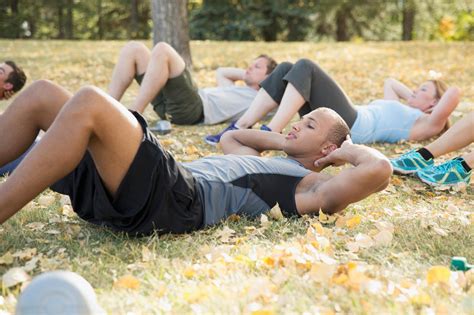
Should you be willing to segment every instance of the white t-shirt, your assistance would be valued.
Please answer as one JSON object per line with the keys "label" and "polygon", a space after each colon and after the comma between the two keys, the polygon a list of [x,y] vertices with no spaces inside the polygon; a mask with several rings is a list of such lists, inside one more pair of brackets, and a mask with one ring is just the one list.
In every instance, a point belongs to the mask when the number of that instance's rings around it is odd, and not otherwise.
{"label": "white t-shirt", "polygon": [[218,87],[199,89],[198,92],[202,100],[204,115],[204,124],[215,124],[230,120],[236,120],[247,110],[257,94],[257,90],[251,88],[246,86],[230,86],[228,87]]}

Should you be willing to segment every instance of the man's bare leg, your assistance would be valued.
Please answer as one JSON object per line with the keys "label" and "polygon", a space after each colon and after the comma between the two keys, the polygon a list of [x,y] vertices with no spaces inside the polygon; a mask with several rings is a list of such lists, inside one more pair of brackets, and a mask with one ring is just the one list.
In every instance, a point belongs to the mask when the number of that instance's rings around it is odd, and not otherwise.
{"label": "man's bare leg", "polygon": [[278,105],[262,87],[258,92],[257,95],[245,113],[237,120],[236,125],[240,128],[244,129],[252,126],[259,121],[272,110],[278,106]]}
{"label": "man's bare leg", "polygon": [[[281,132],[291,119],[305,103],[304,99],[291,83],[288,83],[277,111],[268,126],[272,131]],[[241,118],[235,124],[240,128],[246,128],[250,127],[265,116],[269,112],[278,106],[278,105],[264,89],[260,89],[256,97],[249,108]]]}
{"label": "man's bare leg", "polygon": [[168,44],[161,42],[156,44],[151,53],[151,57],[137,97],[130,108],[142,113],[147,106],[159,92],[170,78],[174,78],[182,74],[185,69],[185,63],[181,56]]}
{"label": "man's bare leg", "polygon": [[[135,117],[119,103],[103,92],[93,87],[87,87],[81,89],[75,96],[66,103],[42,139],[25,158],[15,171],[4,183],[0,184],[0,222],[3,222],[18,211],[27,203],[49,186],[69,173],[79,164],[87,149],[91,154],[105,187],[111,195],[115,194],[135,155],[142,140],[143,134],[141,127]],[[34,117],[29,117],[29,123],[36,125],[40,124]]]}
{"label": "man's bare leg", "polygon": [[142,43],[135,41],[131,41],[124,46],[119,54],[119,58],[114,68],[111,82],[108,89],[108,93],[115,99],[120,101],[125,91],[129,87],[136,75],[145,73],[147,67],[150,59],[150,50]]}
{"label": "man's bare leg", "polygon": [[271,130],[277,132],[281,132],[290,121],[292,118],[304,104],[305,100],[295,87],[290,83],[288,83],[284,93],[279,107],[277,111],[272,119],[268,125]]}
{"label": "man's bare leg", "polygon": [[36,138],[40,130],[47,130],[54,120],[65,103],[71,98],[72,94],[63,88],[49,81],[44,80],[40,80],[33,83],[18,96],[0,116],[0,157],[0,165],[4,165],[9,162],[17,158],[29,148]]}
{"label": "man's bare leg", "polygon": [[474,150],[466,154],[462,155],[462,157],[466,162],[471,169],[474,169]]}

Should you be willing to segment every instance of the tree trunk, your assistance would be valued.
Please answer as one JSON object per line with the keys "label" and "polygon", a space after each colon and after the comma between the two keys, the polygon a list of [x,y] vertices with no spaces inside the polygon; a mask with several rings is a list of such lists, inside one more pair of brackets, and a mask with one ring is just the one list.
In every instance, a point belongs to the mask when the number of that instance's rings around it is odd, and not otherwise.
{"label": "tree trunk", "polygon": [[137,38],[138,36],[138,29],[139,31],[138,22],[138,0],[131,0],[131,4],[130,23],[130,38]]}
{"label": "tree trunk", "polygon": [[74,35],[73,30],[73,4],[74,6],[73,0],[67,0],[67,12],[65,29],[66,31],[66,38],[69,39],[73,39]]}
{"label": "tree trunk", "polygon": [[98,37],[101,41],[103,39],[104,35],[103,23],[102,8],[102,0],[97,0],[98,21],[97,23],[98,33]]}
{"label": "tree trunk", "polygon": [[14,34],[15,33],[13,37],[16,38],[20,38],[21,36],[21,28],[20,24],[18,20],[18,12],[19,14],[18,4],[19,0],[11,0],[10,3],[10,7],[12,14],[12,15],[14,18],[14,23],[18,25],[16,26],[15,30]]}
{"label": "tree trunk", "polygon": [[10,2],[10,6],[12,13],[17,14],[18,12],[18,4],[19,0],[11,0]]}
{"label": "tree trunk", "polygon": [[189,28],[187,14],[187,0],[151,0],[152,3],[153,31],[154,44],[163,41],[168,43],[176,49],[178,53],[182,56],[188,66],[192,65],[191,55],[189,41]]}
{"label": "tree trunk", "polygon": [[402,20],[402,40],[404,41],[408,41],[413,40],[413,35],[415,19],[416,11],[416,5],[414,1],[415,0],[405,0],[403,1]]}
{"label": "tree trunk", "polygon": [[64,27],[63,1],[62,0],[58,0],[57,3],[58,21],[57,19],[58,25],[57,24],[58,30],[58,38],[60,39],[64,39],[65,36]]}
{"label": "tree trunk", "polygon": [[336,14],[336,40],[339,41],[347,41],[350,39],[349,37],[347,25],[348,13],[349,8],[344,5],[338,9],[338,10]]}

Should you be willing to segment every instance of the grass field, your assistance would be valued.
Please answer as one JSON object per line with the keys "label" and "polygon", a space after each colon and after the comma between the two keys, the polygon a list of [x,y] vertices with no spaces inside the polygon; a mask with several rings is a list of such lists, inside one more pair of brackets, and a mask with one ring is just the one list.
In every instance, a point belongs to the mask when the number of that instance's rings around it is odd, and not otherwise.
{"label": "grass field", "polygon": [[[426,187],[412,178],[395,176],[386,190],[348,207],[342,214],[334,217],[305,217],[298,219],[261,218],[256,220],[234,217],[215,227],[187,235],[134,238],[97,228],[82,221],[74,215],[64,199],[48,190],[0,228],[0,274],[4,276],[0,302],[0,314],[13,312],[24,281],[9,287],[12,268],[21,267],[30,278],[49,270],[65,269],[77,272],[92,284],[104,309],[111,314],[151,314],[168,313],[223,314],[474,314],[474,273],[448,272],[451,256],[463,256],[474,263],[474,191],[472,185],[454,190],[437,190]],[[474,43],[267,43],[193,42],[194,77],[200,87],[214,86],[214,71],[219,66],[243,66],[260,53],[267,53],[279,60],[295,61],[303,56],[317,61],[340,82],[354,102],[362,104],[382,96],[383,78],[395,77],[413,87],[428,78],[428,70],[440,72],[444,81],[463,89],[462,103],[452,116],[455,121],[474,108],[474,64]],[[42,78],[53,80],[73,91],[86,84],[93,84],[106,89],[122,42],[18,41],[0,41],[0,59],[14,59],[26,69],[31,81]],[[201,141],[203,136],[220,130],[224,125],[174,127],[174,132],[161,138],[163,144],[182,162],[221,152]],[[378,144],[374,146],[389,157],[421,145],[412,141],[394,145]],[[134,84],[122,100],[125,105],[130,104],[138,89]],[[150,121],[156,120],[156,115],[150,111],[145,114]],[[0,111],[9,104],[2,102]]]}

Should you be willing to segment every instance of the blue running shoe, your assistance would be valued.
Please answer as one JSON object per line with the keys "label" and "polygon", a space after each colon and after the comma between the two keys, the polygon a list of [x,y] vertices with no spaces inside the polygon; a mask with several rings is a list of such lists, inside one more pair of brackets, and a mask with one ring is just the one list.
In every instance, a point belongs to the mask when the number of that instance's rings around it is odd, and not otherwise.
{"label": "blue running shoe", "polygon": [[431,166],[434,165],[433,159],[425,160],[415,149],[404,154],[397,158],[391,159],[390,162],[392,166],[395,173],[406,174],[411,174]]}
{"label": "blue running shoe", "polygon": [[271,132],[272,130],[271,128],[264,124],[262,124],[260,128],[260,130],[264,131],[268,131]]}
{"label": "blue running shoe", "polygon": [[235,124],[235,122],[232,122],[229,126],[219,133],[214,135],[209,135],[204,138],[205,142],[211,145],[215,146],[219,143],[222,136],[225,132],[233,130],[237,130],[239,129]]}
{"label": "blue running shoe", "polygon": [[459,183],[464,183],[469,184],[472,171],[467,172],[462,165],[464,158],[455,158],[439,165],[430,167],[419,171],[415,174],[420,178],[420,180],[429,185],[434,186],[453,186]]}

